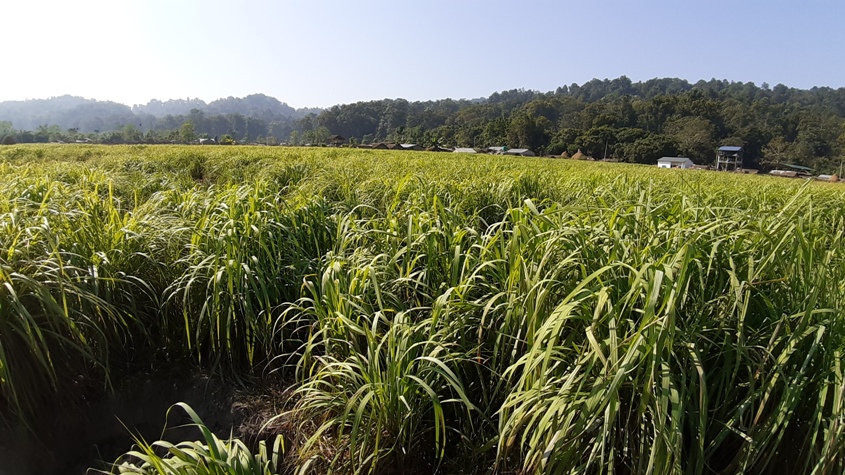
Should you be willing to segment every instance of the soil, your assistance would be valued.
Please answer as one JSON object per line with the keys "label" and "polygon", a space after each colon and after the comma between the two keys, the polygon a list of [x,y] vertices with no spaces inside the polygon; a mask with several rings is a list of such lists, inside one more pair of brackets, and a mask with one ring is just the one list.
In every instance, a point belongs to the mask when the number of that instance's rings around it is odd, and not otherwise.
{"label": "soil", "polygon": [[188,376],[146,375],[129,378],[115,391],[101,396],[94,402],[51,408],[46,415],[49,422],[35,429],[0,427],[0,475],[69,475],[85,474],[88,468],[105,468],[133,446],[133,435],[139,435],[149,442],[164,439],[174,442],[200,439],[199,430],[191,427],[175,428],[190,421],[180,408],[174,408],[166,421],[167,410],[176,402],[184,402],[191,406],[215,434],[224,439],[232,435],[244,439],[251,447],[270,436],[259,432],[267,419],[278,413],[276,405],[283,392],[270,390],[266,387],[254,391],[238,390],[236,385],[205,374],[195,374]]}

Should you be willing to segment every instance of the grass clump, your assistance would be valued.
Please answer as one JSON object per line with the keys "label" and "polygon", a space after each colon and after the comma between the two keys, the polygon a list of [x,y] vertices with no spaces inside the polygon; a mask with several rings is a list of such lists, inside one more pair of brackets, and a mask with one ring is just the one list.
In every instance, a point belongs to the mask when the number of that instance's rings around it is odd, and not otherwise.
{"label": "grass clump", "polygon": [[269,449],[265,441],[260,441],[257,452],[252,452],[240,439],[230,438],[222,440],[212,433],[190,406],[180,402],[171,408],[180,408],[192,419],[190,425],[196,428],[203,438],[196,441],[187,441],[174,444],[165,440],[159,440],[152,443],[136,438],[136,447],[120,458],[108,472],[97,471],[104,474],[173,475],[274,475],[282,473],[283,466],[284,444],[282,437],[276,437]]}

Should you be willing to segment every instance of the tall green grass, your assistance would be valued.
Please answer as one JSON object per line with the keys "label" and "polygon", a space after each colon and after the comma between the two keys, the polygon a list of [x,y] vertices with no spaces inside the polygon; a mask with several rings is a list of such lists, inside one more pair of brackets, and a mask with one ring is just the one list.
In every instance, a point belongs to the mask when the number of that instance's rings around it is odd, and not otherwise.
{"label": "tall green grass", "polygon": [[0,396],[7,419],[37,415],[42,397],[58,394],[84,372],[103,384],[145,357],[157,368],[186,357],[248,382],[268,371],[281,371],[294,380],[293,397],[275,420],[294,428],[284,470],[303,473],[434,473],[842,473],[845,381],[842,377],[845,192],[836,185],[625,165],[375,151],[232,147],[14,147],[0,149],[0,264],[4,284],[0,312]]}
{"label": "tall green grass", "polygon": [[269,450],[265,441],[260,442],[257,451],[253,452],[240,440],[233,438],[222,440],[213,433],[191,407],[183,403],[177,403],[171,409],[178,408],[184,411],[191,419],[189,426],[196,428],[202,436],[201,440],[180,442],[176,444],[163,440],[149,443],[139,437],[135,438],[136,448],[128,452],[113,464],[111,472],[97,472],[106,473],[150,475],[272,475],[280,473],[283,467],[284,443],[282,437],[275,437]]}

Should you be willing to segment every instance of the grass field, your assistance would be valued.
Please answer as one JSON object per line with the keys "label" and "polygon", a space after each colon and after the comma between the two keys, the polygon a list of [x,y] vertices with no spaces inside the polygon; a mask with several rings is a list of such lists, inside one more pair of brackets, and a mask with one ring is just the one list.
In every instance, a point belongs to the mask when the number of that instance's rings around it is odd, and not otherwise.
{"label": "grass field", "polygon": [[[845,472],[845,381],[842,367],[845,332],[844,187],[830,184],[626,165],[507,157],[316,148],[148,146],[13,146],[0,148],[0,407],[6,420],[38,426],[39,407],[73,395],[80,377],[104,387],[141,363],[161,369],[185,358],[247,384],[274,370],[292,382],[292,397],[277,417],[289,430],[283,445],[253,453],[237,441],[222,442],[211,435],[168,458],[150,457],[145,469],[123,466],[125,473],[219,473],[195,458],[227,459],[245,473],[433,473],[790,473],[839,474]],[[178,462],[195,472],[167,471]]]}

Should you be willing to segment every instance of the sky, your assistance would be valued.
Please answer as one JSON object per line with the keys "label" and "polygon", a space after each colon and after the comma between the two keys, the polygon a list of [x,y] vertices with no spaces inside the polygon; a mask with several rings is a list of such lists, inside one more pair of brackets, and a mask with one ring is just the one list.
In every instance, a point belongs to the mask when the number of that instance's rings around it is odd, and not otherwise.
{"label": "sky", "polygon": [[511,89],[554,90],[559,86],[625,75],[635,82],[658,77],[677,77],[693,81],[713,78],[801,88],[845,86],[845,0],[582,0],[578,1],[408,0],[238,0],[5,0],[0,15],[0,44],[4,45],[0,74],[0,101],[47,98],[67,94],[134,105],[157,99],[199,98],[208,102],[223,97],[264,93],[296,107],[320,107],[387,98],[425,100],[487,97],[494,92]]}

